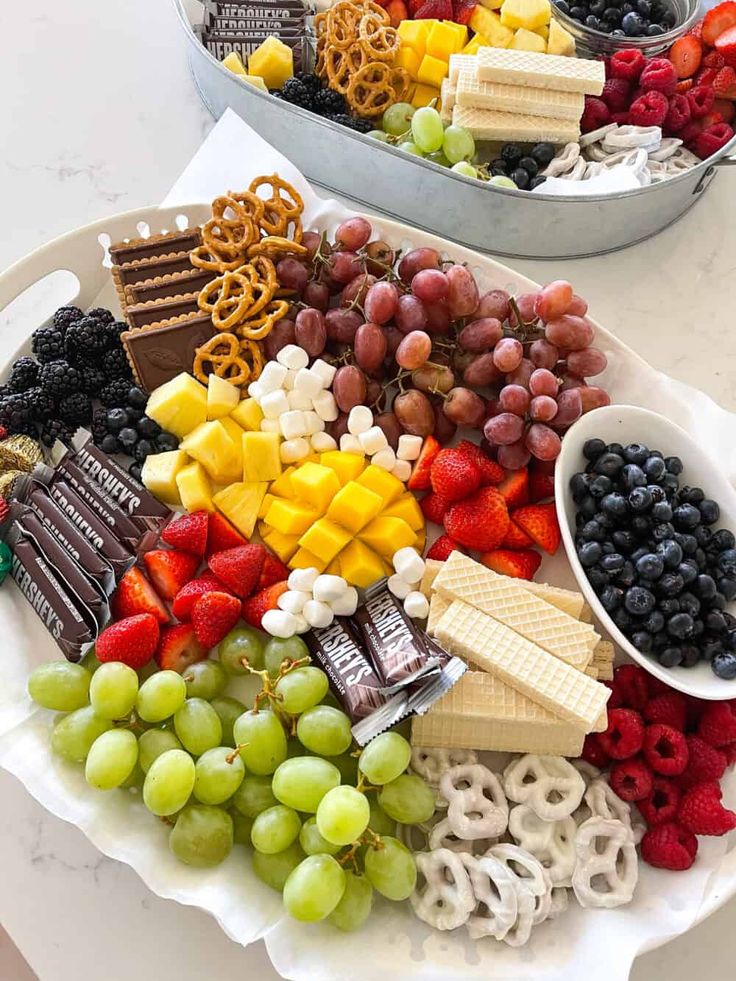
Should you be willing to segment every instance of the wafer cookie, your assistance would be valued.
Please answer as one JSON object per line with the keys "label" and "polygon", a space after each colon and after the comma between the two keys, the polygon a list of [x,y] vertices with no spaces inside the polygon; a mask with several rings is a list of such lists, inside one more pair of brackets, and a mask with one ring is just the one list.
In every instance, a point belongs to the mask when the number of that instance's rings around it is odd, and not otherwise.
{"label": "wafer cookie", "polygon": [[429,599],[433,589],[433,584],[436,577],[442,568],[443,562],[439,560],[431,559],[425,559],[425,571],[419,586],[419,590]]}
{"label": "wafer cookie", "polygon": [[539,597],[575,619],[582,619],[581,615],[586,604],[583,595],[579,593],[544,583],[518,579],[519,585],[529,592]]}
{"label": "wafer cookie", "polygon": [[451,85],[456,86],[460,72],[463,71],[473,74],[477,72],[478,62],[477,55],[451,54],[449,62],[449,70],[447,78]]}
{"label": "wafer cookie", "polygon": [[453,103],[458,105],[559,119],[580,120],[584,106],[584,97],[581,93],[556,91],[551,89],[535,88],[517,85],[509,85],[478,80],[474,73],[461,71],[458,79],[456,93]]}
{"label": "wafer cookie", "polygon": [[[520,85],[593,95],[601,95],[605,81],[605,69],[603,61],[590,60],[511,49],[480,47],[477,56],[477,78],[482,81],[490,81],[513,85]],[[466,66],[460,65],[459,70]]]}
{"label": "wafer cookie", "polygon": [[452,112],[452,121],[454,125],[468,129],[477,140],[501,142],[517,141],[524,143],[539,142],[543,141],[555,144],[563,144],[577,141],[580,135],[580,129],[576,120],[556,119],[485,109],[478,109],[456,104]]}
{"label": "wafer cookie", "polygon": [[441,594],[436,592],[431,593],[429,612],[426,627],[427,634],[433,635],[438,622],[449,607],[451,601]]}

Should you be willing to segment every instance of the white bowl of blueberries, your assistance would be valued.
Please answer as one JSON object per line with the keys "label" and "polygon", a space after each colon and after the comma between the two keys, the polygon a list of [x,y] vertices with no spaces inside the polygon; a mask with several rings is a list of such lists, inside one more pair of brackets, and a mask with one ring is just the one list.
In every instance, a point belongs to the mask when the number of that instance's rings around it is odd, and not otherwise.
{"label": "white bowl of blueberries", "polygon": [[655,676],[676,689],[707,700],[736,698],[736,492],[711,460],[685,431],[657,413],[633,406],[613,405],[586,413],[566,434],[555,472],[556,507],[567,556],[582,592],[605,631],[624,652]]}

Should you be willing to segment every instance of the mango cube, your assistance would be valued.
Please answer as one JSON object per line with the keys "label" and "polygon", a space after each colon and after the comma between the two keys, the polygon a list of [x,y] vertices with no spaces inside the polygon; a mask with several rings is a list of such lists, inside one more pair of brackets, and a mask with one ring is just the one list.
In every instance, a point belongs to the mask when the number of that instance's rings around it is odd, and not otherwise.
{"label": "mango cube", "polygon": [[420,84],[416,84],[410,96],[410,102],[416,108],[420,108],[430,105],[433,101],[439,99],[440,93],[438,89],[428,85]]}
{"label": "mango cube", "polygon": [[235,74],[243,76],[247,74],[245,65],[243,63],[240,56],[237,52],[230,52],[222,61],[223,66]]}
{"label": "mango cube", "polygon": [[214,511],[215,507],[212,500],[212,488],[206,472],[199,462],[193,461],[182,468],[176,475],[176,482],[182,506],[189,512],[200,511],[198,510]]}
{"label": "mango cube", "polygon": [[294,497],[316,507],[322,514],[326,511],[330,503],[340,489],[340,483],[334,471],[328,467],[310,462],[306,462],[299,466],[291,476],[291,486]]}
{"label": "mango cube", "polygon": [[551,7],[550,0],[504,0],[501,10],[501,22],[504,26],[514,29],[523,29],[531,31],[550,22],[551,18]]}
{"label": "mango cube", "polygon": [[404,494],[396,501],[382,511],[382,516],[402,518],[415,532],[419,533],[425,526],[425,519],[417,500],[411,493]]}
{"label": "mango cube", "polygon": [[339,555],[332,560],[324,570],[326,574],[341,576],[342,574],[341,572],[340,559]]}
{"label": "mango cube", "polygon": [[412,48],[420,59],[424,56],[426,49],[427,38],[432,27],[438,22],[434,20],[402,20],[398,26],[398,34],[401,40],[401,48],[408,47]]}
{"label": "mango cube", "polygon": [[374,490],[352,480],[336,494],[327,509],[327,517],[332,521],[354,535],[364,527],[380,513],[384,502],[380,494]]}
{"label": "mango cube", "polygon": [[494,47],[507,47],[513,38],[513,31],[503,24],[499,15],[485,6],[477,5],[473,11],[470,21],[470,25],[475,32],[483,36],[486,40],[488,45]]}
{"label": "mango cube", "polygon": [[424,85],[439,89],[442,81],[447,75],[449,70],[448,61],[426,54],[422,59],[417,74],[417,81]]}
{"label": "mango cube", "polygon": [[369,465],[357,479],[358,483],[373,491],[382,498],[384,506],[388,506],[393,501],[397,499],[405,490],[404,484],[397,478],[383,469],[374,465]]}
{"label": "mango cube", "polygon": [[350,584],[362,588],[366,588],[385,575],[384,565],[380,557],[360,540],[355,539],[341,552],[339,558],[341,574]]}
{"label": "mango cube", "polygon": [[262,527],[261,536],[267,543],[269,547],[278,557],[282,562],[286,563],[298,549],[298,535],[287,535],[265,525]]}
{"label": "mango cube", "polygon": [[200,462],[214,482],[225,485],[240,480],[241,469],[238,465],[238,454],[234,443],[220,420],[203,423],[185,437],[180,444],[180,448],[185,451],[194,459]]}
{"label": "mango cube", "polygon": [[181,439],[207,419],[207,389],[189,374],[182,372],[169,381],[160,386],[151,394],[146,407],[146,414],[160,425],[162,429],[172,433]]}
{"label": "mango cube", "polygon": [[354,480],[362,473],[365,467],[365,462],[364,458],[356,454],[345,453],[338,450],[323,452],[320,457],[320,463],[334,470],[342,486],[346,485],[349,481]]}
{"label": "mango cube", "polygon": [[294,74],[292,49],[275,36],[271,35],[248,57],[248,74],[262,77],[267,89],[281,88],[286,80]]}
{"label": "mango cube", "polygon": [[310,527],[299,540],[299,545],[316,555],[327,564],[352,540],[352,535],[326,518],[321,518]]}
{"label": "mango cube", "polygon": [[232,419],[246,431],[260,431],[260,425],[263,418],[263,414],[258,403],[252,398],[248,398],[239,402],[235,408],[230,413]]}
{"label": "mango cube", "polygon": [[547,44],[547,53],[563,56],[574,56],[576,51],[574,37],[556,20],[553,17],[549,25],[549,34]]}
{"label": "mango cube", "polygon": [[280,476],[282,469],[279,449],[281,440],[279,433],[265,432],[245,432],[242,436],[242,479],[247,482],[273,481]]}
{"label": "mango cube", "polygon": [[270,493],[276,497],[291,498],[295,497],[291,484],[291,476],[296,470],[296,466],[290,466],[270,485]]}
{"label": "mango cube", "polygon": [[534,32],[522,28],[517,30],[512,40],[508,46],[509,49],[531,51],[539,53],[546,53],[546,43],[544,39]]}
{"label": "mango cube", "polygon": [[407,523],[399,518],[378,516],[360,532],[360,540],[384,558],[390,559],[398,549],[415,544],[417,536]]}
{"label": "mango cube", "polygon": [[475,34],[474,36],[462,50],[461,54],[471,55],[475,55],[480,47],[491,46],[488,40],[480,34]]}
{"label": "mango cube", "polygon": [[287,563],[290,569],[297,569],[316,568],[322,573],[325,569],[327,563],[317,556],[305,548],[299,548]]}
{"label": "mango cube", "polygon": [[180,449],[172,451],[149,455],[144,462],[142,469],[141,480],[145,487],[161,501],[170,505],[180,505],[181,501],[176,480],[177,473],[189,462],[188,454]]}
{"label": "mango cube", "polygon": [[406,70],[411,79],[416,79],[419,67],[422,57],[412,48],[407,45],[401,47],[394,60],[395,66]]}
{"label": "mango cube", "polygon": [[451,22],[443,21],[434,24],[430,30],[426,45],[426,54],[449,63],[450,54],[459,52],[467,42],[467,28],[463,25],[455,24]]}
{"label": "mango cube", "polygon": [[233,483],[214,495],[213,501],[218,510],[248,539],[252,536],[262,501],[266,493],[267,487],[267,482],[253,483]]}
{"label": "mango cube", "polygon": [[224,379],[214,374],[210,374],[208,379],[207,400],[207,420],[214,420],[230,414],[240,401],[240,390]]}
{"label": "mango cube", "polygon": [[320,516],[318,512],[302,504],[276,498],[271,505],[264,519],[265,523],[286,535],[302,535]]}

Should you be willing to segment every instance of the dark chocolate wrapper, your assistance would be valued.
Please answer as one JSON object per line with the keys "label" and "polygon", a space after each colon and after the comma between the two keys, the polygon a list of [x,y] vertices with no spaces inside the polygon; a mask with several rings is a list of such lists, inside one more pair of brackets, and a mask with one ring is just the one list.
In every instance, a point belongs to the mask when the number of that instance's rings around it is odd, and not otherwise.
{"label": "dark chocolate wrapper", "polygon": [[274,20],[303,20],[307,14],[313,12],[312,8],[305,5],[299,0],[280,0],[271,4],[265,0],[204,0],[206,11],[206,17],[215,19],[224,18],[251,18],[255,17]]}
{"label": "dark chocolate wrapper", "polygon": [[[220,61],[233,52],[237,53],[243,61],[247,61],[248,56],[253,53],[268,36],[274,36],[266,33],[246,38],[241,34],[229,36],[204,32],[203,37],[203,43],[209,52]],[[278,37],[293,50],[293,67],[295,73],[305,70],[307,62],[306,45],[306,38],[300,33],[298,37],[291,37],[286,34],[282,34]]]}
{"label": "dark chocolate wrapper", "polygon": [[381,691],[381,681],[360,646],[348,622],[341,618],[336,618],[329,627],[309,631],[304,637],[310,652],[328,676],[335,692],[352,722],[358,721],[384,705],[386,698]]}

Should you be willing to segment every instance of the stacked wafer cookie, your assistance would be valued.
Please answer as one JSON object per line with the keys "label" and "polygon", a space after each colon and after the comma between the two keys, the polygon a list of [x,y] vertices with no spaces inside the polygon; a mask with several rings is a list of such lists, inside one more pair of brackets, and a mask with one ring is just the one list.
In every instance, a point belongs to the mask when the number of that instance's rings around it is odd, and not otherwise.
{"label": "stacked wafer cookie", "polygon": [[445,563],[429,564],[421,587],[431,599],[427,629],[450,653],[463,657],[474,668],[427,715],[413,720],[412,741],[418,745],[571,755],[579,755],[586,733],[605,729],[609,689],[594,679],[612,672],[613,646],[602,639],[585,619],[590,611],[579,593],[499,575],[460,553],[454,551]]}
{"label": "stacked wafer cookie", "polygon": [[543,141],[562,144],[576,141],[579,137],[585,95],[600,95],[606,78],[603,63],[526,51],[481,46],[476,55],[451,55],[449,74],[442,92],[442,111],[445,119],[470,131],[477,140],[531,143]]}

